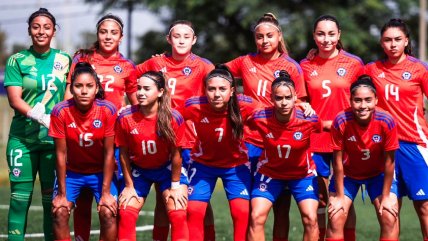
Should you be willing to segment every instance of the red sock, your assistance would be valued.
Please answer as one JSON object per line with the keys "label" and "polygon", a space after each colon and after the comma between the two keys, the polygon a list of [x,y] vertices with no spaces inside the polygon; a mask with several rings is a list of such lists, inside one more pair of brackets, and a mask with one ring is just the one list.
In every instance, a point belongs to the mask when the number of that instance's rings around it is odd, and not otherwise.
{"label": "red sock", "polygon": [[152,232],[152,236],[153,240],[160,241],[167,241],[169,233],[169,226],[157,226],[155,225]]}
{"label": "red sock", "polygon": [[326,228],[319,228],[319,239],[317,240],[322,241],[323,241],[325,240]]}
{"label": "red sock", "polygon": [[349,229],[345,228],[344,231],[344,241],[356,241],[356,236],[355,229]]}
{"label": "red sock", "polygon": [[208,204],[207,202],[197,201],[190,201],[188,202],[187,213],[187,220],[189,231],[189,241],[198,241],[203,240],[204,236],[204,218],[206,210]]}
{"label": "red sock", "polygon": [[273,241],[288,241],[288,238],[279,238],[273,237]]}
{"label": "red sock", "polygon": [[234,228],[234,240],[237,241],[241,241],[239,240],[245,241],[249,222],[249,200],[247,200],[240,198],[235,198],[237,199],[230,200],[229,203],[230,207],[230,211],[232,216]]}
{"label": "red sock", "polygon": [[424,241],[428,241],[428,238],[424,238]]}
{"label": "red sock", "polygon": [[337,239],[329,238],[325,238],[325,241],[344,241],[344,239]]}
{"label": "red sock", "polygon": [[171,241],[185,241],[189,240],[189,232],[187,222],[187,214],[186,210],[181,209],[179,210],[173,210],[168,212],[168,216],[171,224]]}
{"label": "red sock", "polygon": [[83,241],[88,241],[90,236],[91,223],[92,203],[93,197],[91,191],[85,189],[76,201],[76,207],[73,212],[74,222],[74,232],[76,240]]}
{"label": "red sock", "polygon": [[204,241],[215,241],[215,226],[213,225],[208,225],[204,226]]}
{"label": "red sock", "polygon": [[120,207],[119,211],[119,215],[118,236],[118,240],[131,240],[135,241],[136,239],[136,224],[138,217],[139,212],[140,210],[136,208],[128,206],[124,210],[123,207]]}

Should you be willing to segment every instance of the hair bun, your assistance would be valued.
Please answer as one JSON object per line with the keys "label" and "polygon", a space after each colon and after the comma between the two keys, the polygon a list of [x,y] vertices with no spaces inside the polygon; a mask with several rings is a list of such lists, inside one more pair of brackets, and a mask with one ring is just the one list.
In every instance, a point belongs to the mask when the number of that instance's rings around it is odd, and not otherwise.
{"label": "hair bun", "polygon": [[92,65],[91,65],[87,62],[79,62],[75,65],[75,69],[80,68],[91,68],[92,70]]}
{"label": "hair bun", "polygon": [[49,12],[48,9],[44,8],[39,8],[39,11],[44,12]]}
{"label": "hair bun", "polygon": [[290,78],[291,80],[291,78],[289,74],[286,70],[280,70],[278,77]]}

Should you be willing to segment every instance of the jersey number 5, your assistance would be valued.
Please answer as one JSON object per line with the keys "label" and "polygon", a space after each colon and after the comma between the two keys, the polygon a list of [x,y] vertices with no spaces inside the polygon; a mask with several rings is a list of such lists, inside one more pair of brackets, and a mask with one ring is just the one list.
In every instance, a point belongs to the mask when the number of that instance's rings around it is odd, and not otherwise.
{"label": "jersey number 5", "polygon": [[322,83],[322,88],[326,90],[326,93],[323,93],[322,96],[323,98],[327,97],[331,95],[331,88],[327,85],[332,83],[331,82],[330,80],[323,80]]}

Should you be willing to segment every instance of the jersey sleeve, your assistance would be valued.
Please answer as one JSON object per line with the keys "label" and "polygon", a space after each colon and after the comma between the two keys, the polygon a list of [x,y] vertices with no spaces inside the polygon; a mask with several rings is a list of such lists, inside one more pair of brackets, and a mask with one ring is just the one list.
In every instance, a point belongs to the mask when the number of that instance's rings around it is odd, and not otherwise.
{"label": "jersey sleeve", "polygon": [[173,116],[173,126],[174,132],[176,136],[176,145],[177,147],[181,147],[185,145],[185,137],[184,139],[185,133],[185,128],[184,119],[180,112],[176,110],[173,110],[172,114]]}
{"label": "jersey sleeve", "polygon": [[130,64],[128,68],[129,68],[129,74],[125,79],[125,91],[127,94],[131,94],[136,92],[137,90],[137,72],[133,65]]}
{"label": "jersey sleeve", "polygon": [[108,108],[106,108],[106,125],[104,135],[104,137],[110,137],[115,135],[115,125],[117,114],[116,115],[116,110],[112,104],[113,110],[113,111]]}
{"label": "jersey sleeve", "polygon": [[399,148],[398,135],[398,133],[397,126],[395,122],[391,117],[390,122],[387,126],[385,123],[385,129],[384,131],[385,135],[384,150],[387,151],[395,150]]}
{"label": "jersey sleeve", "polygon": [[242,119],[244,122],[248,120],[255,111],[257,109],[262,107],[260,104],[249,96],[242,95],[238,95],[238,99],[240,106],[240,108]]}
{"label": "jersey sleeve", "polygon": [[116,121],[115,126],[115,141],[116,145],[121,146],[128,146],[127,138],[126,137],[125,133],[127,133],[126,122],[125,124],[125,119],[119,116]]}
{"label": "jersey sleeve", "polygon": [[136,78],[140,77],[142,74],[150,70],[154,69],[151,65],[152,61],[153,56],[152,58],[145,61],[142,63],[137,65],[135,69],[136,69],[135,74],[136,74]]}
{"label": "jersey sleeve", "polygon": [[18,63],[16,59],[15,54],[8,59],[5,70],[4,83],[4,87],[11,86],[21,86],[21,88],[23,84],[23,80]]}
{"label": "jersey sleeve", "polygon": [[62,110],[58,110],[58,106],[55,106],[52,111],[48,135],[54,138],[58,138],[62,139],[66,137],[65,134],[65,127],[64,122],[65,124],[64,115],[64,109]]}
{"label": "jersey sleeve", "polygon": [[244,57],[242,56],[237,58],[236,58],[226,63],[226,65],[229,69],[229,70],[233,75],[234,77],[241,78],[242,76],[241,70],[242,62]]}
{"label": "jersey sleeve", "polygon": [[333,122],[330,132],[331,134],[331,141],[332,139],[331,148],[334,150],[342,150],[343,148],[343,135],[341,127],[338,122],[338,121],[337,117]]}
{"label": "jersey sleeve", "polygon": [[425,63],[423,64],[425,68],[422,68],[423,73],[422,74],[421,83],[422,89],[423,91],[425,96],[428,97],[428,64]]}

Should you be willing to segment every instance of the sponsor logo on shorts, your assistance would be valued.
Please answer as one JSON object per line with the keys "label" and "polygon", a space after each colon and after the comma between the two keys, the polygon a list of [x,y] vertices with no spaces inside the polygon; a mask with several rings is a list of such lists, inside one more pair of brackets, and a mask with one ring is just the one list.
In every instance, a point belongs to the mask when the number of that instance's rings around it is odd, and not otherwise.
{"label": "sponsor logo on shorts", "polygon": [[426,195],[424,191],[422,190],[424,189],[420,189],[416,194],[416,196],[425,196]]}
{"label": "sponsor logo on shorts", "polygon": [[96,119],[95,121],[94,119],[93,126],[96,128],[101,128],[102,124],[102,122],[100,120]]}
{"label": "sponsor logo on shorts", "polygon": [[309,185],[306,189],[307,192],[314,191],[314,189],[312,185]]}
{"label": "sponsor logo on shorts", "polygon": [[239,195],[248,196],[249,195],[247,189],[245,189],[239,193],[241,194]]}
{"label": "sponsor logo on shorts", "polygon": [[192,72],[191,68],[189,67],[185,67],[182,71],[185,76],[189,76]]}
{"label": "sponsor logo on shorts", "polygon": [[376,143],[382,142],[381,141],[382,139],[380,135],[375,134],[374,136],[373,134],[372,140]]}
{"label": "sponsor logo on shorts", "polygon": [[412,75],[411,74],[411,73],[407,71],[403,73],[402,76],[403,80],[410,80]]}
{"label": "sponsor logo on shorts", "polygon": [[12,172],[15,177],[19,177],[21,174],[21,170],[18,168],[14,168],[12,171]]}
{"label": "sponsor logo on shorts", "polygon": [[115,72],[119,74],[122,73],[123,69],[118,65],[115,65],[117,66],[113,66],[115,67],[113,68]]}
{"label": "sponsor logo on shorts", "polygon": [[337,74],[342,77],[346,74],[346,69],[344,68],[340,68],[337,70]]}
{"label": "sponsor logo on shorts", "polygon": [[293,138],[296,140],[301,140],[303,136],[303,133],[299,131],[297,133],[296,131],[293,135]]}
{"label": "sponsor logo on shorts", "polygon": [[261,184],[260,182],[259,189],[262,193],[263,192],[267,191],[267,183],[262,182]]}

